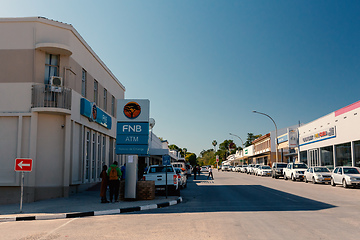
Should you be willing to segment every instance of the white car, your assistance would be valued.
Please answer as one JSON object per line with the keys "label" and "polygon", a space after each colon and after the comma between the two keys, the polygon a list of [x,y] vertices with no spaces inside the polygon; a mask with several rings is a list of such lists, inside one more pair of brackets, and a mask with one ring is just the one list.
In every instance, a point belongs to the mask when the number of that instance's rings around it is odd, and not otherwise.
{"label": "white car", "polygon": [[255,174],[257,171],[257,170],[261,165],[260,164],[256,164],[250,171],[251,171],[250,174],[254,174],[255,176]]}
{"label": "white car", "polygon": [[222,165],[221,168],[222,171],[227,171],[227,170],[229,167],[229,165]]}
{"label": "white car", "polygon": [[242,165],[240,169],[240,172],[245,173],[246,173],[247,167],[247,165]]}
{"label": "white car", "polygon": [[202,166],[200,170],[200,172],[208,172],[209,170],[208,171],[208,166]]}
{"label": "white car", "polygon": [[320,166],[316,167],[311,167],[306,170],[304,176],[304,180],[306,184],[309,181],[313,181],[311,182],[315,184],[318,183],[330,183],[331,179],[331,173],[329,169],[325,167]]}
{"label": "white car", "polygon": [[178,176],[179,185],[182,189],[187,187],[187,181],[186,170],[184,170],[181,168],[174,168]]}
{"label": "white car", "polygon": [[286,168],[284,168],[284,180],[291,179],[292,181],[296,181],[298,178],[301,182],[303,180],[305,172],[307,169],[308,168],[306,164],[302,163],[288,163],[288,164]]}
{"label": "white car", "polygon": [[252,174],[250,173],[252,172],[255,165],[256,164],[249,164],[247,168],[247,169],[246,173],[248,174]]}
{"label": "white car", "polygon": [[337,184],[342,185],[345,189],[349,186],[359,186],[360,184],[360,169],[356,167],[347,167],[343,166],[345,167],[336,167],[332,173],[331,178],[331,184],[332,186],[336,186]]}
{"label": "white car", "polygon": [[235,168],[236,173],[237,172],[240,172],[241,166],[242,165],[237,165]]}
{"label": "white car", "polygon": [[272,170],[270,166],[264,165],[260,165],[257,169],[255,175],[260,176],[271,176],[271,174]]}

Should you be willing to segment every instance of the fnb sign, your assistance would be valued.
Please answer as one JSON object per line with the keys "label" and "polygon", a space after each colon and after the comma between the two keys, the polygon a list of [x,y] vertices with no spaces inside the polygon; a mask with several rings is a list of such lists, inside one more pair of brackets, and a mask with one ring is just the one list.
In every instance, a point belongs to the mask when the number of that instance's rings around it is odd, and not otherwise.
{"label": "fnb sign", "polygon": [[117,125],[117,135],[131,135],[136,134],[134,135],[141,134],[148,135],[149,133],[149,123],[142,123],[124,122],[118,122]]}
{"label": "fnb sign", "polygon": [[148,152],[149,130],[149,122],[117,122],[116,150],[116,154],[131,154],[146,155]]}

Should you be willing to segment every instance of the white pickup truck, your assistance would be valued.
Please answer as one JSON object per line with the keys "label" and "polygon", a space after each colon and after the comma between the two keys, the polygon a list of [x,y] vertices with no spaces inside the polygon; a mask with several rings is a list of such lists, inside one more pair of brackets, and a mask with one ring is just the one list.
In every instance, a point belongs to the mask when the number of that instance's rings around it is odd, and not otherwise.
{"label": "white pickup truck", "polygon": [[284,175],[284,180],[290,179],[294,181],[295,181],[298,179],[302,181],[304,178],[304,174],[307,169],[308,168],[306,164],[302,163],[288,163],[287,167],[283,169]]}
{"label": "white pickup truck", "polygon": [[171,165],[167,166],[159,165],[151,165],[148,169],[143,176],[143,180],[154,181],[155,181],[155,190],[158,191],[165,191],[166,189],[166,173],[167,175],[167,183],[168,193],[173,194],[177,196],[180,196],[180,190],[178,176],[173,166]]}

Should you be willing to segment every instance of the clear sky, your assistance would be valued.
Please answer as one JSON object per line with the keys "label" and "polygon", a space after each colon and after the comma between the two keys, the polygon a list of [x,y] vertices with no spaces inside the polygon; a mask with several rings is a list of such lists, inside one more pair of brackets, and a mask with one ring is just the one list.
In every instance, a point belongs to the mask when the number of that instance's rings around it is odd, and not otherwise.
{"label": "clear sky", "polygon": [[111,1],[71,0],[54,1],[34,0],[1,0],[0,17],[22,17],[41,16],[72,24],[80,34],[126,88],[125,98],[150,99],[150,115],[156,122],[154,133],[168,141],[197,154],[212,147],[212,141],[222,142],[226,139],[233,139],[239,146],[240,140],[229,135],[230,132],[240,136],[245,142],[247,133],[265,134],[275,129],[271,120],[262,115],[251,113],[255,110],[266,113],[275,120],[279,129],[302,123],[307,123],[352,103],[360,100],[360,1],[309,0],[291,1],[250,0],[246,1],[220,0],[115,0]]}

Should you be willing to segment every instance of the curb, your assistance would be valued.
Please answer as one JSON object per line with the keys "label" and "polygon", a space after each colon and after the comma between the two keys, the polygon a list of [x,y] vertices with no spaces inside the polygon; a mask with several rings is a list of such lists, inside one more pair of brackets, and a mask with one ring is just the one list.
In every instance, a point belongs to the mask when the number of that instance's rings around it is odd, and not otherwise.
{"label": "curb", "polygon": [[116,214],[126,213],[140,211],[154,209],[166,207],[178,204],[182,202],[182,197],[180,197],[176,200],[157,204],[152,204],[148,205],[133,207],[124,208],[98,211],[82,212],[69,213],[55,214],[33,216],[17,217],[0,218],[0,222],[24,221],[43,220],[59,219],[70,218],[79,218],[93,216]]}

